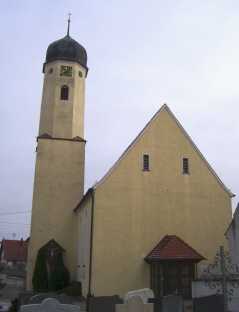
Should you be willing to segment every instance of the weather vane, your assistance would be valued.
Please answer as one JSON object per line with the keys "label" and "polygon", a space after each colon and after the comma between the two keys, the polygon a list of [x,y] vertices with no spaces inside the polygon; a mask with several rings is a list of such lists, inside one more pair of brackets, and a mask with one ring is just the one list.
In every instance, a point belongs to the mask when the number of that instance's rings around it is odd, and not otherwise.
{"label": "weather vane", "polygon": [[69,31],[71,19],[70,21],[70,15],[74,15],[70,13],[70,12],[66,14],[69,15],[68,21],[68,25],[67,36],[69,36]]}

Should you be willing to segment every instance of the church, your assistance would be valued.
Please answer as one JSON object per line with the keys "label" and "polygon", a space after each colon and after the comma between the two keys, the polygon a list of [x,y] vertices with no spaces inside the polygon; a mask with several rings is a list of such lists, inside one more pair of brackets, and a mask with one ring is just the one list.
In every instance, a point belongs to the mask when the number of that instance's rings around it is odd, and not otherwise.
{"label": "church", "polygon": [[151,288],[157,297],[179,291],[186,299],[191,297],[190,279],[200,275],[200,265],[213,262],[215,253],[221,245],[227,245],[224,234],[231,220],[231,199],[234,195],[222,182],[166,104],[161,107],[105,175],[91,188],[84,194],[85,139],[84,131],[85,81],[88,73],[86,49],[69,36],[69,19],[68,30],[65,37],[50,44],[46,53],[46,59],[43,65],[44,80],[37,147],[32,209],[32,217],[28,259],[27,290],[32,290],[32,278],[38,250],[44,246],[49,250],[52,260],[56,249],[62,247],[65,266],[69,269],[71,281],[82,281],[82,295],[106,296],[115,295],[122,297],[129,291],[145,288]]}

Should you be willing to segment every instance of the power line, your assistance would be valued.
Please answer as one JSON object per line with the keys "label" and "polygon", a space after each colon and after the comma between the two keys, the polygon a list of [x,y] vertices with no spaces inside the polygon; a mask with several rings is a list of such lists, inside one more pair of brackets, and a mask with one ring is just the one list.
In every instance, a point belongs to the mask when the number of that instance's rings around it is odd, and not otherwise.
{"label": "power line", "polygon": [[27,226],[22,225],[24,226],[19,225],[21,226],[11,225],[1,225],[0,223],[0,227],[9,227],[22,228],[22,229],[26,227],[29,228],[30,226],[31,225]]}
{"label": "power line", "polygon": [[1,222],[0,220],[0,223],[11,224],[25,225],[29,226],[30,224],[14,223],[10,222]]}
{"label": "power line", "polygon": [[26,211],[24,212],[20,212],[6,213],[0,214],[0,215],[13,214],[25,213],[32,212],[30,211]]}

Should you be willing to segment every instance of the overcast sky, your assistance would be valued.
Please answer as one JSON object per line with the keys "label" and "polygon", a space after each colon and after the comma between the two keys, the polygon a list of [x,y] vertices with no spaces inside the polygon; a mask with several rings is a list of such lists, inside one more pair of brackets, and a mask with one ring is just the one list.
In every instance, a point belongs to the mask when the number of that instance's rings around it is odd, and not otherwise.
{"label": "overcast sky", "polygon": [[[239,124],[238,120],[239,112],[239,0],[233,0],[108,0],[21,0],[1,0],[1,46],[0,51],[1,69],[0,160],[1,165],[0,184],[0,238],[12,239],[15,232],[15,239],[26,238],[30,235],[30,212],[32,199],[36,141],[38,130],[43,78],[42,67],[48,45],[66,35],[68,12],[72,12],[70,35],[87,49],[89,73],[86,82],[85,138],[87,141],[85,190],[101,179],[108,170],[161,106],[166,103],[225,185],[236,195],[231,202],[233,212],[239,200],[239,156]],[[213,215],[204,216],[213,219]]]}

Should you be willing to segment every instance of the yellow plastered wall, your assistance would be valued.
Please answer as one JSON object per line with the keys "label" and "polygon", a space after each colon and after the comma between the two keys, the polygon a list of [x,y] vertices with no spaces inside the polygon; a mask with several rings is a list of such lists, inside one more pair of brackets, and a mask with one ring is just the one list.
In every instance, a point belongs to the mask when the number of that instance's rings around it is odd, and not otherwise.
{"label": "yellow plastered wall", "polygon": [[52,239],[53,239],[67,251],[63,255],[64,262],[70,273],[71,280],[75,280],[76,252],[76,217],[73,210],[83,196],[84,178],[85,146],[85,142],[68,140],[38,138],[38,142],[36,162],[32,212],[31,228],[29,249],[27,279],[27,289],[32,290],[32,277],[35,265],[38,250]]}
{"label": "yellow plastered wall", "polygon": [[[86,69],[77,63],[68,61],[60,61],[59,60],[46,64],[44,70],[45,73],[44,80],[42,98],[40,122],[39,129],[39,135],[46,133],[52,137],[63,138],[72,138],[76,136],[84,137],[84,113],[85,91],[85,83]],[[72,77],[65,77],[60,75],[61,66],[72,66]],[[69,86],[69,96],[68,100],[60,100],[61,91],[61,87],[65,85]],[[50,68],[54,70],[50,74],[49,72]],[[81,77],[79,74],[81,72]]]}
{"label": "yellow plastered wall", "polygon": [[81,209],[77,210],[77,227],[78,225],[77,234],[77,252],[78,250],[77,259],[77,266],[76,271],[77,281],[81,281],[82,285],[82,295],[86,298],[89,291],[89,280],[90,258],[90,251],[91,231],[92,203],[92,199],[91,194],[84,203]]}
{"label": "yellow plastered wall", "polygon": [[[221,185],[198,152],[169,113],[167,109],[163,109],[145,132],[103,182],[96,187],[95,195],[92,279],[92,292],[96,296],[117,294],[123,297],[127,291],[150,287],[150,274],[149,265],[144,261],[144,257],[148,254],[165,235],[177,235],[208,260],[201,263],[212,262],[220,245],[226,245],[226,240],[224,234],[231,219],[231,199],[229,194]],[[150,172],[142,171],[142,157],[144,153],[150,155]],[[182,157],[189,157],[190,167],[190,174],[182,174]]]}

